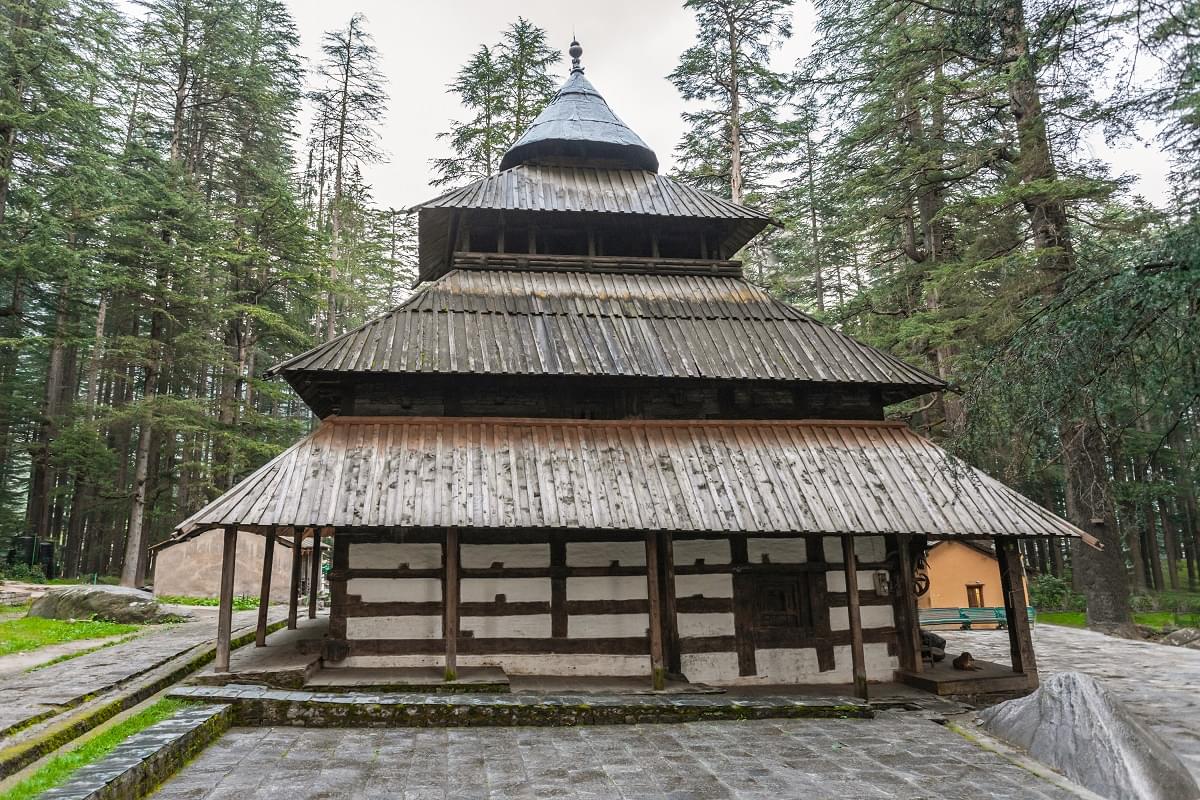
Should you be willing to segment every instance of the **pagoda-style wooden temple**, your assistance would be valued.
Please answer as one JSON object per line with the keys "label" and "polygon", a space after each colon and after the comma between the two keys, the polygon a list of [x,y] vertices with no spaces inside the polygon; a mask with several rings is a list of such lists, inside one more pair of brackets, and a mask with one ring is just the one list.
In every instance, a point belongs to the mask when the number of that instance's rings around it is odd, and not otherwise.
{"label": "pagoda-style wooden temple", "polygon": [[[1012,677],[1037,682],[1021,587],[1018,538],[1087,535],[901,425],[884,419],[885,406],[945,388],[941,380],[818,322],[746,281],[735,255],[773,219],[659,174],[654,152],[616,116],[585,76],[573,42],[574,68],[550,104],[504,157],[500,172],[419,206],[420,285],[406,304],[274,368],[322,419],[316,430],[182,524],[178,537],[216,528],[290,536],[316,532],[332,545],[331,620],[323,651],[324,667],[443,667],[450,679],[461,666],[496,666],[514,675],[644,676],[659,687],[667,677],[714,684],[866,684],[922,671],[913,566],[932,539],[995,539],[1011,623]],[[225,597],[217,668],[228,665],[229,597]]]}

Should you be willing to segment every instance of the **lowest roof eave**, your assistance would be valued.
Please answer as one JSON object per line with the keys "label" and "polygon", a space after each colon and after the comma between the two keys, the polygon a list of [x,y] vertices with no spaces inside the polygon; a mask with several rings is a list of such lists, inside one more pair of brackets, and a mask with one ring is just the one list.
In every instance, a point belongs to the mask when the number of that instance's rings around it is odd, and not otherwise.
{"label": "lowest roof eave", "polygon": [[[896,423],[828,421],[621,420],[611,421],[538,419],[330,417],[321,427],[179,525],[173,538],[187,538],[209,529],[231,525],[253,531],[281,527],[418,528],[604,530],[619,535],[638,535],[648,530],[697,535],[863,535],[904,534],[953,539],[1055,536],[1077,537],[1099,549],[1098,540]],[[618,481],[626,506],[606,500],[570,519],[541,508],[472,517],[458,513],[483,491],[510,491],[512,478],[473,472],[483,483],[473,486],[449,465],[468,462],[477,448],[476,465],[499,464],[498,452],[511,457],[544,503],[561,491],[564,497],[603,496],[605,479]],[[425,499],[427,485],[414,477],[423,465],[435,471],[424,480],[450,476],[454,489]],[[387,474],[402,476],[387,498],[379,495],[385,461]],[[961,489],[948,482],[946,469],[962,471]],[[348,479],[364,482],[362,496],[344,486]],[[701,474],[688,481],[669,477],[694,472],[702,459]],[[720,479],[725,500],[718,502],[712,484]],[[448,446],[431,455],[427,449],[434,442]],[[414,498],[405,510],[398,503],[407,493]],[[326,460],[336,450],[336,469]],[[360,502],[367,505],[348,509],[346,503]]]}

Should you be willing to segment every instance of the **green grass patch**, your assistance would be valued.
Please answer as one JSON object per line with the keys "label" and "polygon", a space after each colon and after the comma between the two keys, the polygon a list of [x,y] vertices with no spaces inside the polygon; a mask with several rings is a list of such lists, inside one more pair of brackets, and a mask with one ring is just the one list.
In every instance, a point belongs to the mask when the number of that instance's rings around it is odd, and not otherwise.
{"label": "green grass patch", "polygon": [[51,758],[31,775],[0,796],[0,800],[29,800],[48,790],[67,782],[75,771],[106,756],[128,737],[173,715],[187,704],[164,698],[71,750]]}
{"label": "green grass patch", "polygon": [[49,645],[78,640],[103,638],[135,632],[140,628],[136,625],[86,620],[59,620],[36,617],[22,617],[0,620],[0,656],[33,650]]}
{"label": "green grass patch", "polygon": [[[1037,616],[1037,622],[1077,628],[1086,628],[1086,614],[1082,612],[1039,612]],[[1156,611],[1152,612],[1137,612],[1133,614],[1135,623],[1155,628],[1160,630],[1166,627],[1176,628],[1176,613],[1167,611]]]}
{"label": "green grass patch", "polygon": [[31,607],[32,603],[24,603],[24,604],[8,606],[0,606],[0,618],[23,616],[28,612]]}
{"label": "green grass patch", "polygon": [[[219,599],[207,597],[173,596],[166,595],[155,597],[160,603],[192,606],[219,607]],[[233,608],[238,611],[257,609],[259,605],[259,598],[242,595],[233,599]]]}

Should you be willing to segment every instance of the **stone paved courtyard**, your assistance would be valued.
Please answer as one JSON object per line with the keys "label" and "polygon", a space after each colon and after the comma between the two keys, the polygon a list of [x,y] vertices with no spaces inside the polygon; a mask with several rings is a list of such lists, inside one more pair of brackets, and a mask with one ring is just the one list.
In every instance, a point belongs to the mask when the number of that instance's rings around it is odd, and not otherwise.
{"label": "stone paved courtyard", "polygon": [[[1066,671],[1076,671],[1091,675],[1121,698],[1142,721],[1160,734],[1181,758],[1200,783],[1200,651],[1155,643],[1121,639],[1085,630],[1041,624],[1032,631],[1039,672],[1045,675]],[[1006,631],[983,631],[938,631],[947,641],[947,656],[953,656],[964,650],[979,658],[1006,664],[1011,663]]]}
{"label": "stone paved courtyard", "polygon": [[874,720],[793,720],[556,728],[381,729],[377,730],[274,728],[235,729],[209,748],[153,796],[157,800],[331,800],[335,798],[417,800],[428,798],[637,798],[829,798],[833,800],[944,798],[1064,798],[1075,797],[916,714],[884,713]]}

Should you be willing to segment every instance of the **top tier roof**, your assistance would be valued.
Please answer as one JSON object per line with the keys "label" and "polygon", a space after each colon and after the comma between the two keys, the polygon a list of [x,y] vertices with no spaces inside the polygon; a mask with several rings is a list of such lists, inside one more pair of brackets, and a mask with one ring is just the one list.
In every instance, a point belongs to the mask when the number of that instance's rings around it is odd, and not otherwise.
{"label": "top tier roof", "polygon": [[584,76],[579,60],[582,50],[577,41],[572,43],[573,68],[568,79],[537,118],[504,156],[500,165],[502,171],[523,164],[586,165],[658,172],[658,159],[649,146],[614,113],[605,100]]}

